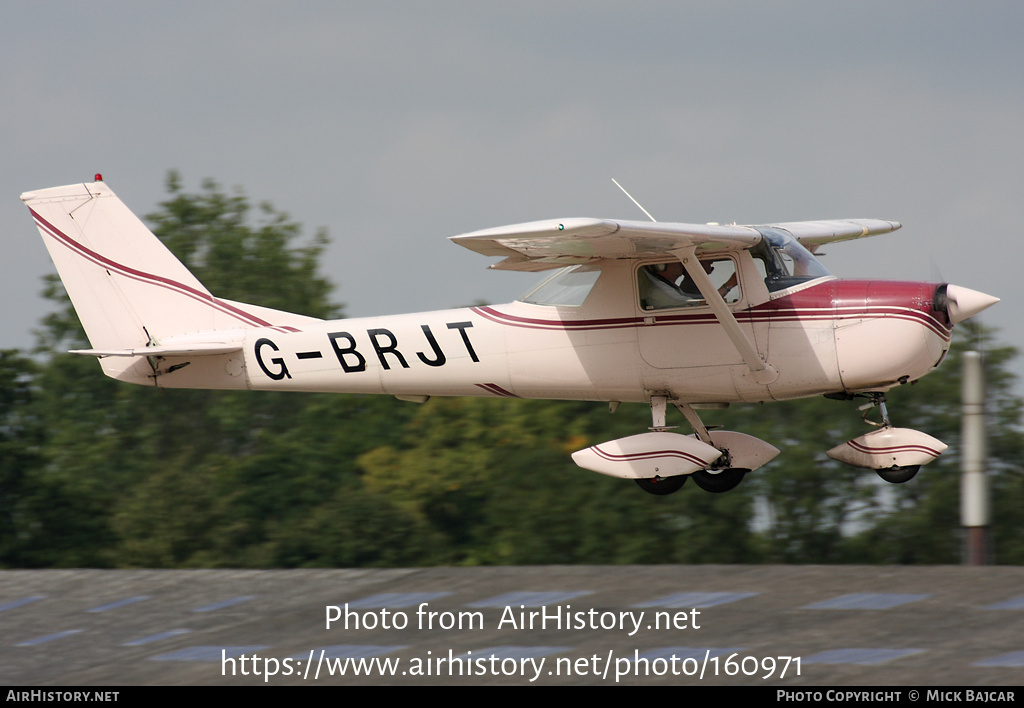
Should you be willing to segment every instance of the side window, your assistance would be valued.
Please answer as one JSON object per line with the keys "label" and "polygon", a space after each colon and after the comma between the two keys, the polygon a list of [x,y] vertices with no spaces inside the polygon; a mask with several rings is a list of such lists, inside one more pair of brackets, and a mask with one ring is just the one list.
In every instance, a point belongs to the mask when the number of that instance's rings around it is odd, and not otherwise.
{"label": "side window", "polygon": [[600,267],[591,265],[578,265],[560,269],[518,299],[527,303],[568,307],[578,307],[582,305],[601,274]]}
{"label": "side window", "polygon": [[[705,306],[707,303],[696,284],[679,261],[641,266],[637,272],[640,307],[644,310],[658,310],[671,308]],[[737,303],[741,297],[735,263],[731,258],[708,259],[699,260],[715,288],[728,304]]]}

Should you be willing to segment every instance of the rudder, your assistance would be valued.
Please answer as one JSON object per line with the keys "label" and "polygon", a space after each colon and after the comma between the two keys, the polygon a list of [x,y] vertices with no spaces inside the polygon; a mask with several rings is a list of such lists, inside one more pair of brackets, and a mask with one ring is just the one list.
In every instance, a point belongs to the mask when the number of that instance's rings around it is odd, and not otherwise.
{"label": "rudder", "polygon": [[316,320],[298,315],[215,298],[105,183],[98,181],[23,193],[21,198],[29,208],[94,351],[84,351],[108,358],[111,351],[120,361],[101,358],[105,373],[120,379],[119,372],[131,366],[132,356],[123,352],[155,347],[195,335],[201,340],[213,333],[257,327],[298,325]]}
{"label": "rudder", "polygon": [[94,349],[135,348],[159,343],[162,339],[197,332],[288,324],[292,321],[309,321],[313,318],[217,299],[199,281],[102,181],[27,192],[20,197],[30,210]]}

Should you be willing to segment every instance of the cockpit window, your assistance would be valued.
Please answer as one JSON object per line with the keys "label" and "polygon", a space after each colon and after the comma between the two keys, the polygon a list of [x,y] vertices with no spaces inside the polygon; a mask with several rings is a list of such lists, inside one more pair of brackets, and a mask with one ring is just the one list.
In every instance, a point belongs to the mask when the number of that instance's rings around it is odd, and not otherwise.
{"label": "cockpit window", "polygon": [[602,272],[598,266],[584,265],[578,265],[560,269],[518,299],[524,302],[535,304],[568,307],[577,307],[581,306]]}
{"label": "cockpit window", "polygon": [[755,264],[762,273],[768,290],[774,292],[781,290],[819,278],[832,275],[808,250],[787,232],[783,230],[762,227],[757,229],[765,239],[750,251],[755,260]]}
{"label": "cockpit window", "polygon": [[[697,285],[684,268],[680,260],[642,266],[636,271],[641,310],[658,310],[672,308],[702,306],[707,304]],[[735,263],[731,258],[706,258],[699,261],[714,286],[727,303],[731,304],[739,301],[740,293]]]}

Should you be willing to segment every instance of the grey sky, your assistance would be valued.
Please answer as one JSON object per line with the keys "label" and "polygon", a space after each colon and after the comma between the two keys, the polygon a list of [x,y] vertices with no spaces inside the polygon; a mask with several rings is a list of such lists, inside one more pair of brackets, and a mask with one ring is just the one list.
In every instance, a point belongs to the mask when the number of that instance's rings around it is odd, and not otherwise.
{"label": "grey sky", "polygon": [[[567,216],[643,218],[609,180],[615,176],[660,221],[747,223],[845,217],[900,219],[905,227],[892,235],[829,247],[824,263],[839,276],[945,280],[1000,296],[1004,301],[981,317],[1006,343],[1024,347],[1020,278],[1024,134],[1023,5],[1018,2],[761,2],[513,2],[300,2],[29,2],[6,4],[0,32],[0,130],[3,137],[0,347],[29,347],[33,329],[49,306],[39,298],[40,276],[53,270],[19,193],[89,179],[97,171],[136,213],[148,213],[163,199],[166,170],[178,169],[191,190],[208,176],[285,210],[312,230],[324,225],[333,240],[323,265],[350,317],[510,300],[532,283],[532,276],[485,271],[488,260],[445,241],[446,236],[506,223]],[[382,285],[383,265],[404,277],[401,292]]]}

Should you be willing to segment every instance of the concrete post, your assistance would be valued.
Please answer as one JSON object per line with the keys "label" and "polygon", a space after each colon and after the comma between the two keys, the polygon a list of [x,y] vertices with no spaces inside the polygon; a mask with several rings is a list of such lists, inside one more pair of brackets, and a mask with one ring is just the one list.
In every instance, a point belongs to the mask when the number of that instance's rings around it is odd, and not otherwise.
{"label": "concrete post", "polygon": [[988,483],[985,473],[986,451],[985,447],[984,378],[980,352],[968,351],[963,355],[961,463],[962,476],[961,483],[961,512],[962,524],[967,530],[966,562],[970,565],[984,565],[986,561],[986,528],[991,522]]}

